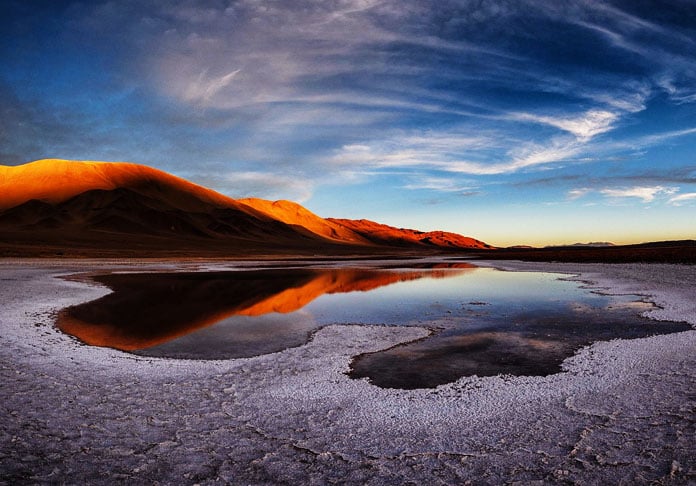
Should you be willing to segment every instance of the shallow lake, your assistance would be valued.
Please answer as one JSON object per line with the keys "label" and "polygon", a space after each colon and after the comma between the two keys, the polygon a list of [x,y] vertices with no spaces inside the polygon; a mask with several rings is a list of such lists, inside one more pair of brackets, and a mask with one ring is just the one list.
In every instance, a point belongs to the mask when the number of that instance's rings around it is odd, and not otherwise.
{"label": "shallow lake", "polygon": [[63,310],[58,317],[58,328],[88,344],[114,348],[145,356],[193,359],[224,359],[257,356],[305,344],[315,330],[329,324],[348,324],[422,326],[433,330],[429,338],[354,358],[350,375],[355,378],[367,377],[376,386],[392,388],[430,388],[467,375],[490,376],[500,374],[525,375],[546,375],[559,372],[562,361],[583,346],[602,339],[631,338],[689,330],[685,323],[659,322],[640,317],[640,313],[653,307],[636,296],[607,296],[588,291],[577,282],[562,280],[563,275],[537,272],[506,272],[464,263],[354,264],[331,269],[314,267],[238,269],[230,271],[147,273],[113,273],[91,277],[114,291],[100,299]]}

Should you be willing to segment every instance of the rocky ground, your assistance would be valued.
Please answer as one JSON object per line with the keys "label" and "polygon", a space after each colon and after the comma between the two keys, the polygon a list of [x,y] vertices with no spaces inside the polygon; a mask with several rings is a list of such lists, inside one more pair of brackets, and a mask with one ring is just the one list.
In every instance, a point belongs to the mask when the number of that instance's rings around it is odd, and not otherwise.
{"label": "rocky ground", "polygon": [[[345,374],[352,356],[427,335],[422,328],[340,325],[324,327],[307,345],[260,357],[223,361],[179,361],[138,357],[107,349],[86,347],[52,327],[54,313],[65,306],[94,299],[108,290],[87,283],[56,278],[78,272],[133,268],[172,268],[172,264],[94,261],[3,260],[0,267],[0,483],[179,484],[411,484],[642,484],[696,484],[696,330],[635,340],[595,343],[564,362],[565,372],[546,377],[469,377],[431,390],[383,390],[363,380],[350,380]],[[661,307],[650,313],[651,318],[686,321],[696,326],[696,267],[686,265],[490,263],[509,270],[566,272],[605,293],[641,293]]]}

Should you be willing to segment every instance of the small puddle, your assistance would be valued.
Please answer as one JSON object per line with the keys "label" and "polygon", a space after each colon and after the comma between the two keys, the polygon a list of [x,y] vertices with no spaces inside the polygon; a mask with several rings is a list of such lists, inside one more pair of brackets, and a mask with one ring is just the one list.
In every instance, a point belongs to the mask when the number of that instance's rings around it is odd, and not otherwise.
{"label": "small puddle", "polygon": [[604,296],[581,288],[577,282],[559,280],[560,275],[534,272],[505,272],[464,263],[440,263],[408,268],[307,268],[242,270],[238,271],[108,274],[91,277],[114,291],[94,301],[67,308],[58,315],[57,327],[90,345],[110,347],[144,356],[186,359],[225,359],[258,356],[305,344],[315,330],[329,324],[419,325],[435,330],[429,338],[354,358],[350,377],[366,378],[379,387],[408,389],[434,387],[468,375],[546,375],[559,372],[561,362],[581,347],[596,341],[620,338],[626,339],[689,330],[689,324],[653,321],[638,315],[653,306],[632,296]]}

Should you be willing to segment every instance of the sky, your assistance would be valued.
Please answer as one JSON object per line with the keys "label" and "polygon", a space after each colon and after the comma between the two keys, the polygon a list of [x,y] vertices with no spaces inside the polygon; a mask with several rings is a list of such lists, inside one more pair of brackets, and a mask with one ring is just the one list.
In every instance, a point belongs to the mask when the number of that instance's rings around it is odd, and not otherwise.
{"label": "sky", "polygon": [[556,1],[526,0],[334,0],[46,1],[6,0],[0,3],[0,165],[16,165],[43,158],[137,162],[167,171],[232,196],[295,200],[322,217],[365,218],[400,227],[458,232],[497,246],[609,241],[620,244],[696,237],[696,0]]}

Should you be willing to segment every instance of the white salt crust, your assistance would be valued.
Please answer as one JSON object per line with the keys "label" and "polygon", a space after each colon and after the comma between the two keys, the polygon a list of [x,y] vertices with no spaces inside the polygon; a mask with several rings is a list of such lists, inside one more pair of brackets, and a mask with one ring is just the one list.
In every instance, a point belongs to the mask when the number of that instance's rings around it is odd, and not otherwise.
{"label": "white salt crust", "polygon": [[[423,328],[350,325],[328,326],[318,331],[307,345],[260,357],[222,361],[189,361],[145,358],[81,344],[53,328],[53,316],[59,309],[104,295],[109,289],[58,277],[85,272],[196,269],[228,269],[240,264],[208,262],[187,264],[102,261],[0,260],[0,483],[169,484],[404,484],[537,484],[639,484],[643,483],[686,484],[696,481],[696,330],[640,339],[596,343],[564,361],[564,372],[546,377],[468,377],[436,389],[388,390],[346,376],[352,356],[428,335]],[[558,272],[606,294],[638,294],[661,307],[647,313],[653,319],[684,321],[696,326],[696,267],[680,265],[559,264],[508,262],[475,262],[507,270]]]}

